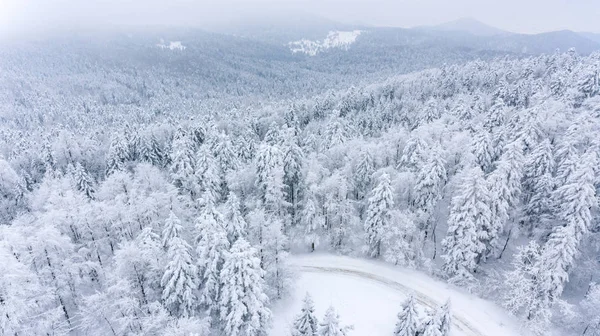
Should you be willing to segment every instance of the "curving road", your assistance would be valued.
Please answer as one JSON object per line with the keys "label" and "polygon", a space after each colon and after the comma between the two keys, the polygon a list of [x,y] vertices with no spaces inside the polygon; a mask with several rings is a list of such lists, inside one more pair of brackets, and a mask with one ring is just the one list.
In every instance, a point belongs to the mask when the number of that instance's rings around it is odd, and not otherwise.
{"label": "curving road", "polygon": [[[435,309],[441,305],[435,301],[424,293],[419,292],[407,287],[396,281],[391,280],[384,277],[369,273],[360,271],[341,268],[331,267],[305,266],[300,266],[300,272],[334,273],[357,277],[377,282],[402,293],[408,295],[412,294],[415,300],[421,304],[426,306],[431,309]],[[486,336],[486,334],[480,331],[470,323],[456,314],[452,314],[452,325],[459,330],[465,335],[470,336]]]}
{"label": "curving road", "polygon": [[[332,303],[340,308],[345,308],[348,323],[360,324],[363,333],[352,333],[353,336],[363,336],[365,329],[370,325],[379,326],[383,322],[392,329],[395,322],[395,315],[399,309],[399,304],[405,296],[412,294],[418,303],[429,308],[436,308],[442,305],[447,299],[451,300],[453,323],[452,336],[530,336],[520,329],[518,321],[498,306],[421,272],[394,266],[378,261],[325,254],[313,254],[293,255],[289,261],[306,280],[300,281],[300,287],[288,302],[274,310],[276,328],[274,336],[281,334],[293,319],[300,307],[300,302],[306,291],[312,294],[323,304],[328,305]],[[354,307],[364,307],[368,305],[367,311],[374,316],[367,316],[365,320],[360,320],[360,316],[350,316],[352,312],[357,311]],[[382,329],[375,333],[368,332],[369,336],[388,332]],[[372,317],[385,315],[385,321]],[[361,309],[360,314],[364,313],[366,309]],[[349,308],[342,305],[355,306]]]}

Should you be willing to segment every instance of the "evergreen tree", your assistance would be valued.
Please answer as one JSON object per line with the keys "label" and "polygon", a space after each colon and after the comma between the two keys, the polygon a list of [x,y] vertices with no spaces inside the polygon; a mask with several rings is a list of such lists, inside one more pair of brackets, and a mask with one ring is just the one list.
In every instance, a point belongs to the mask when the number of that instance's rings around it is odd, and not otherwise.
{"label": "evergreen tree", "polygon": [[196,250],[198,258],[197,262],[200,282],[200,302],[208,308],[209,314],[218,314],[219,303],[221,292],[221,274],[225,258],[225,254],[230,245],[227,239],[227,233],[224,228],[222,215],[216,210],[211,202],[207,200],[196,223],[196,229],[198,233],[197,244]]}
{"label": "evergreen tree", "polygon": [[160,145],[155,135],[151,132],[148,132],[141,138],[140,159],[158,167],[162,167],[165,160],[165,155],[163,149]]}
{"label": "evergreen tree", "polygon": [[383,174],[379,180],[378,186],[372,191],[372,195],[369,199],[369,203],[367,211],[367,217],[364,226],[367,236],[368,253],[370,257],[377,258],[382,254],[381,247],[384,234],[391,222],[391,217],[390,212],[393,207],[393,194],[392,194],[390,178],[387,174]]}
{"label": "evergreen tree", "polygon": [[270,297],[279,299],[289,292],[291,285],[291,271],[287,263],[287,258],[288,254],[287,249],[288,242],[287,238],[283,233],[281,220],[268,214],[262,231],[263,237],[262,243],[260,246],[261,266],[265,271],[264,277],[266,286],[265,291]]}
{"label": "evergreen tree", "polygon": [[75,166],[72,175],[73,180],[75,184],[76,189],[78,190],[88,197],[88,198],[93,199],[95,190],[92,177],[86,172],[82,165],[78,162]]}
{"label": "evergreen tree", "polygon": [[464,173],[461,183],[452,200],[448,223],[448,232],[446,238],[442,241],[444,265],[443,270],[452,281],[458,282],[467,281],[473,279],[472,273],[476,268],[478,259],[485,250],[484,241],[488,238],[486,229],[490,227],[491,221],[491,212],[489,206],[489,193],[483,178],[483,172],[477,167],[468,170]]}
{"label": "evergreen tree", "polygon": [[450,313],[451,306],[449,298],[443,306],[439,309],[440,319],[440,331],[442,336],[449,336],[452,322],[451,311]]}
{"label": "evergreen tree", "polygon": [[347,336],[352,327],[345,326],[341,326],[340,318],[333,307],[331,305],[327,310],[323,318],[319,324],[317,335],[320,336]]}
{"label": "evergreen tree", "polygon": [[237,239],[241,238],[245,238],[247,235],[247,225],[246,221],[242,215],[240,209],[241,205],[237,196],[234,192],[230,192],[227,200],[225,204],[225,227],[227,234],[228,239],[230,244],[233,244]]}
{"label": "evergreen tree", "polygon": [[579,243],[584,236],[588,233],[592,226],[592,211],[597,205],[596,190],[594,186],[595,177],[593,167],[596,162],[590,153],[580,158],[574,171],[568,177],[564,185],[557,189],[554,196],[555,201],[558,205],[558,209],[557,218],[568,226],[572,226],[575,234],[575,238]]}
{"label": "evergreen tree", "polygon": [[223,174],[225,174],[231,170],[236,170],[239,164],[237,154],[235,150],[231,140],[229,136],[223,132],[220,132],[213,145],[212,151],[217,159],[219,166],[219,171]]}
{"label": "evergreen tree", "polygon": [[404,146],[398,167],[399,169],[403,167],[408,170],[415,172],[419,171],[422,167],[427,157],[426,152],[428,145],[418,136],[414,136],[412,135]]}
{"label": "evergreen tree", "polygon": [[519,203],[519,199],[521,192],[521,183],[523,175],[523,167],[524,159],[520,142],[516,141],[506,145],[506,150],[496,164],[496,169],[492,172],[488,178],[488,182],[490,194],[494,196],[489,201],[491,212],[491,221],[488,226],[483,229],[481,240],[485,246],[484,252],[481,256],[484,260],[499,248],[498,238],[503,232],[511,215],[510,209],[516,208]]}
{"label": "evergreen tree", "polygon": [[495,156],[491,134],[485,130],[481,130],[475,134],[473,140],[471,144],[471,151],[475,157],[475,161],[480,167],[484,173],[490,172],[492,168],[492,162]]}
{"label": "evergreen tree", "polygon": [[419,317],[415,306],[414,299],[411,294],[406,301],[402,304],[402,310],[398,314],[398,321],[396,324],[394,332],[394,336],[416,336],[419,330]]}
{"label": "evergreen tree", "polygon": [[354,174],[355,197],[358,201],[364,199],[367,194],[372,182],[372,176],[375,171],[375,165],[372,156],[368,150],[362,153],[360,157],[359,161],[355,169]]}
{"label": "evergreen tree", "polygon": [[526,163],[523,179],[523,188],[525,192],[523,198],[525,203],[523,224],[530,234],[542,227],[544,222],[547,222],[550,218],[552,207],[551,199],[554,188],[554,180],[553,176],[554,170],[554,159],[552,151],[552,143],[546,138],[534,149]]}
{"label": "evergreen tree", "polygon": [[300,146],[298,137],[294,134],[293,129],[286,132],[283,144],[283,167],[284,173],[283,180],[285,187],[286,202],[290,205],[290,210],[292,218],[292,223],[296,224],[298,220],[297,217],[298,216],[301,193],[301,184],[303,179],[302,172],[304,158],[304,154]]}
{"label": "evergreen tree", "polygon": [[434,310],[436,311],[433,311],[430,319],[425,325],[423,331],[422,336],[442,336],[441,325],[442,324],[441,317],[438,310]]}
{"label": "evergreen tree", "polygon": [[327,126],[325,132],[325,139],[328,149],[340,145],[344,143],[348,140],[349,136],[346,127],[340,118],[336,117],[332,117]]}
{"label": "evergreen tree", "polygon": [[283,163],[283,157],[280,149],[274,145],[264,144],[260,146],[256,159],[256,169],[257,179],[256,184],[260,191],[262,200],[266,210],[277,215],[282,215],[286,205],[285,198],[285,193],[283,180],[284,176]]}
{"label": "evergreen tree", "polygon": [[311,252],[315,250],[316,246],[318,246],[320,242],[320,237],[322,233],[323,223],[322,219],[318,213],[317,206],[315,202],[312,197],[306,197],[304,206],[302,212],[301,223],[303,228],[306,243],[309,244]]}
{"label": "evergreen tree", "polygon": [[218,164],[207,146],[203,145],[198,149],[195,167],[195,175],[198,182],[199,188],[202,192],[202,196],[206,202],[218,203],[221,198],[222,188],[222,180],[220,176]]}
{"label": "evergreen tree", "polygon": [[442,190],[447,180],[446,163],[439,151],[433,150],[428,160],[424,165],[422,169],[418,171],[413,195],[413,207],[422,213],[426,216],[426,222],[423,228],[425,231],[425,236],[429,235],[431,228],[432,214],[438,201],[442,196]]}
{"label": "evergreen tree", "polygon": [[264,291],[265,284],[263,279],[264,273],[260,266],[260,261],[256,254],[256,250],[247,242],[243,239],[239,239],[225,255],[225,261],[220,277],[222,290],[219,301],[224,333],[231,336],[265,336],[271,319],[271,313],[268,307],[269,300]]}
{"label": "evergreen tree", "polygon": [[182,193],[186,193],[194,197],[197,192],[196,183],[194,173],[194,151],[193,144],[187,134],[183,133],[173,141],[172,147],[171,158],[170,175],[174,184]]}
{"label": "evergreen tree", "polygon": [[162,244],[164,248],[168,250],[170,242],[174,237],[179,237],[183,228],[179,219],[171,210],[169,215],[165,222],[162,233]]}
{"label": "evergreen tree", "polygon": [[544,275],[541,271],[541,249],[537,242],[533,241],[526,246],[519,248],[512,263],[513,269],[505,274],[504,279],[508,289],[504,294],[503,305],[514,314],[520,313],[529,322],[528,324],[532,326],[546,325],[549,320],[550,310],[550,301],[549,292],[543,287]]}
{"label": "evergreen tree", "polygon": [[307,293],[303,301],[303,305],[301,309],[301,313],[297,316],[293,323],[292,336],[317,336],[317,330],[318,322],[314,312],[315,308],[311,296]]}
{"label": "evergreen tree", "polygon": [[197,269],[192,260],[189,250],[192,247],[175,233],[167,243],[168,247],[168,263],[161,281],[161,285],[163,288],[162,299],[166,307],[171,308],[171,311],[183,317],[188,317],[192,315],[197,303],[196,297],[194,293],[197,287]]}
{"label": "evergreen tree", "polygon": [[106,175],[109,175],[116,171],[123,170],[125,167],[125,163],[130,160],[129,154],[129,150],[126,143],[122,136],[118,134],[114,134],[111,139],[111,141],[107,156],[106,171]]}

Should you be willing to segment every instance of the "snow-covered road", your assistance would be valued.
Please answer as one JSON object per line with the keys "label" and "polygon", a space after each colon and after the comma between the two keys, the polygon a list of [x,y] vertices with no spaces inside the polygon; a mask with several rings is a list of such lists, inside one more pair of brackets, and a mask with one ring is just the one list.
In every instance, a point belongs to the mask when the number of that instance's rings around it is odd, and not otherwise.
{"label": "snow-covered road", "polygon": [[289,328],[294,317],[300,310],[301,299],[308,291],[313,297],[319,318],[329,305],[333,305],[339,313],[344,324],[352,324],[355,328],[351,335],[360,336],[392,335],[397,313],[401,304],[408,294],[413,294],[418,303],[429,308],[437,307],[450,298],[452,302],[453,324],[452,336],[518,336],[525,335],[518,329],[518,323],[501,308],[494,304],[476,297],[444,282],[434,279],[423,273],[390,265],[375,261],[323,254],[292,256],[291,261],[299,274],[294,291],[289,299],[279,303],[274,309],[274,321],[273,336],[282,336],[289,335]]}

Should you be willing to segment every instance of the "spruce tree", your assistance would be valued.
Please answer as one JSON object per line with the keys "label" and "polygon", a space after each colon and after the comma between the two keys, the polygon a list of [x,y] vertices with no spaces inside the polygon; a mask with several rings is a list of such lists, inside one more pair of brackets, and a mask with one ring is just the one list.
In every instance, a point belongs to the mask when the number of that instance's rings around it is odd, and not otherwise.
{"label": "spruce tree", "polygon": [[194,173],[194,151],[193,144],[187,134],[183,133],[177,138],[173,142],[171,156],[171,165],[169,171],[174,184],[180,191],[180,192],[188,194],[194,197],[197,192],[196,183]]}
{"label": "spruce tree", "polygon": [[364,226],[367,237],[368,255],[375,258],[380,256],[382,252],[382,242],[384,234],[391,222],[391,217],[390,212],[393,207],[393,197],[389,175],[384,173],[379,179],[379,182],[377,186],[373,191],[368,203],[367,215]]}
{"label": "spruce tree", "polygon": [[207,307],[209,314],[216,314],[218,311],[220,294],[221,290],[220,285],[220,275],[224,262],[225,254],[230,245],[227,239],[227,234],[223,226],[223,219],[220,213],[214,208],[214,204],[207,200],[196,223],[196,228],[198,235],[196,250],[198,258],[198,267],[200,283],[200,303]]}
{"label": "spruce tree", "polygon": [[283,180],[284,176],[283,157],[282,153],[278,146],[272,145],[264,144],[260,146],[256,159],[256,169],[257,179],[256,183],[261,193],[261,198],[266,210],[277,215],[282,215],[287,202],[285,202],[285,193]]}
{"label": "spruce tree", "polygon": [[327,310],[323,318],[319,324],[317,335],[320,336],[347,336],[349,331],[352,327],[345,326],[341,326],[340,318],[333,307],[331,305]]}
{"label": "spruce tree", "polygon": [[222,188],[221,179],[218,164],[207,145],[201,145],[198,151],[195,166],[195,176],[198,182],[199,188],[205,201],[215,203],[215,204],[219,202],[221,198]]}
{"label": "spruce tree", "polygon": [[292,223],[295,224],[298,222],[299,208],[302,188],[301,184],[303,179],[302,172],[304,161],[304,154],[299,142],[298,138],[294,133],[292,128],[286,132],[283,144],[283,165],[284,175],[283,180],[285,187],[286,202],[290,205],[290,214],[292,217]]}
{"label": "spruce tree", "polygon": [[475,162],[477,163],[484,173],[490,172],[492,168],[492,162],[495,156],[493,148],[492,136],[488,131],[482,129],[475,134],[473,140],[471,144],[471,151],[475,158]]}
{"label": "spruce tree", "polygon": [[114,134],[111,139],[111,141],[107,156],[106,171],[106,175],[110,175],[116,171],[123,170],[125,167],[125,163],[130,159],[129,155],[129,151],[124,141],[123,137],[118,134]]}
{"label": "spruce tree", "polygon": [[173,235],[167,243],[168,247],[168,263],[161,281],[161,286],[163,287],[162,298],[165,305],[171,309],[171,311],[183,317],[187,317],[192,316],[197,303],[195,293],[197,286],[197,269],[192,260],[189,244],[182,239],[177,235]]}
{"label": "spruce tree", "polygon": [[401,311],[397,314],[398,320],[396,324],[393,336],[416,336],[419,330],[419,317],[415,307],[414,298],[411,294],[407,300],[403,303]]}
{"label": "spruce tree", "polygon": [[225,216],[224,221],[228,239],[230,244],[233,244],[237,239],[242,238],[246,238],[247,234],[247,224],[240,210],[241,207],[238,196],[233,192],[230,192],[228,196],[227,200],[225,204]]}
{"label": "spruce tree", "polygon": [[490,196],[483,178],[483,173],[479,167],[468,169],[464,174],[461,183],[452,200],[448,223],[448,230],[446,238],[442,241],[444,265],[443,270],[452,281],[461,282],[473,279],[472,273],[476,268],[478,259],[485,251],[484,241],[488,238],[486,229],[490,227],[491,221],[491,212],[488,204]]}
{"label": "spruce tree", "polygon": [[425,141],[420,138],[421,137],[415,135],[411,135],[411,136],[404,146],[398,167],[400,169],[402,168],[414,172],[418,172],[422,167],[427,157],[426,152],[428,147]]}
{"label": "spruce tree", "polygon": [[183,228],[179,219],[171,210],[169,215],[165,221],[165,224],[163,228],[162,235],[162,244],[164,248],[168,250],[171,240],[175,237],[179,237]]}
{"label": "spruce tree", "polygon": [[315,311],[314,304],[310,295],[306,293],[301,310],[301,312],[294,321],[292,329],[292,336],[317,336],[318,319],[315,315]]}
{"label": "spruce tree", "polygon": [[220,277],[220,284],[222,291],[219,297],[220,311],[220,317],[223,324],[223,330],[226,335],[235,336],[266,336],[271,318],[271,312],[268,307],[269,299],[265,293],[264,272],[260,266],[260,260],[255,249],[242,238],[237,241],[225,255],[225,260]]}
{"label": "spruce tree", "polygon": [[86,172],[82,165],[78,162],[75,166],[72,175],[77,191],[78,190],[88,197],[88,198],[93,199],[94,197],[95,190],[92,177]]}

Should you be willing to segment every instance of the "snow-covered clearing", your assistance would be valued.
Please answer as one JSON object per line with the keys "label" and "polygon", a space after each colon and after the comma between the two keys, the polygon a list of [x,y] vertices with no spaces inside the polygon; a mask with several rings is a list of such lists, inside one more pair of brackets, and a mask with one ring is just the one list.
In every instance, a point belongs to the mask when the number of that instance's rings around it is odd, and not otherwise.
{"label": "snow-covered clearing", "polygon": [[330,31],[324,40],[313,41],[305,39],[288,43],[288,46],[293,53],[304,53],[310,56],[314,56],[324,51],[334,48],[345,50],[348,50],[351,44],[355,43],[356,39],[363,32],[360,30],[355,30],[351,31]]}
{"label": "snow-covered clearing", "polygon": [[432,278],[423,273],[390,265],[375,261],[323,254],[293,256],[290,261],[299,272],[295,290],[290,298],[278,304],[274,309],[274,327],[271,334],[275,336],[289,335],[289,326],[300,310],[301,300],[308,291],[315,302],[317,316],[321,318],[328,306],[333,305],[340,315],[343,324],[354,324],[353,336],[392,335],[398,311],[402,302],[411,292],[419,304],[431,308],[441,306],[449,297],[452,303],[453,323],[452,336],[511,336],[524,335],[518,326],[518,322],[501,308],[490,302],[483,300],[450,285]]}

